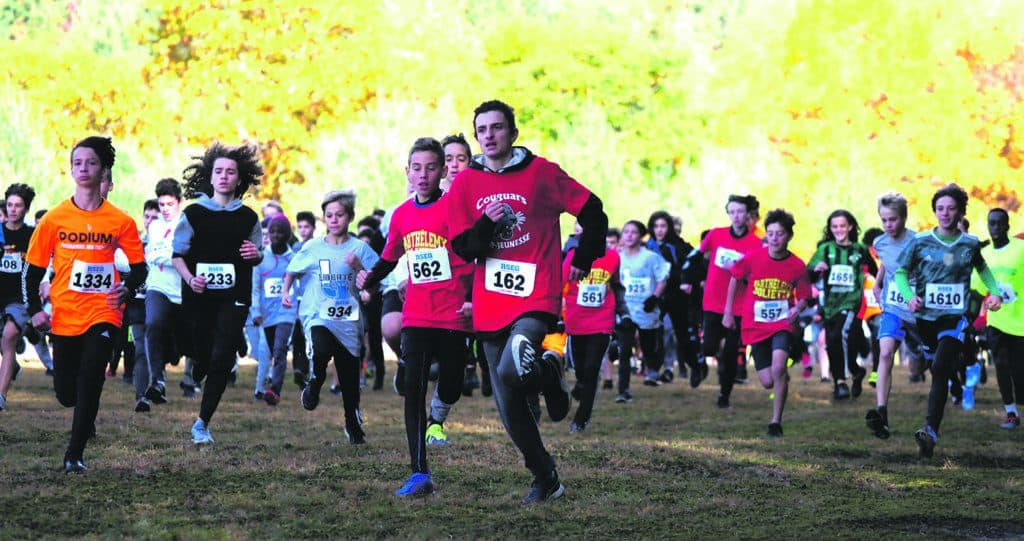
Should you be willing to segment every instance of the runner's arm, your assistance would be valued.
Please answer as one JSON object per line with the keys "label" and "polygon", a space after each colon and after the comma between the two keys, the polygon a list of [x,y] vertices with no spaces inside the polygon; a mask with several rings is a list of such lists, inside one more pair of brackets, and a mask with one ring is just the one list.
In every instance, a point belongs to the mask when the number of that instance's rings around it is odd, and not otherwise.
{"label": "runner's arm", "polygon": [[490,251],[490,244],[497,224],[484,213],[471,227],[455,237],[452,241],[452,251],[464,260],[470,262],[485,257]]}
{"label": "runner's arm", "polygon": [[582,229],[578,246],[573,257],[571,265],[585,273],[589,271],[594,261],[604,254],[606,250],[605,241],[608,225],[608,218],[603,209],[603,204],[597,196],[591,193],[587,201],[583,206],[577,216],[577,220]]}
{"label": "runner's arm", "polygon": [[24,273],[22,282],[24,299],[28,308],[28,313],[30,317],[43,310],[42,301],[40,295],[40,283],[46,275],[47,269],[31,264],[27,264]]}

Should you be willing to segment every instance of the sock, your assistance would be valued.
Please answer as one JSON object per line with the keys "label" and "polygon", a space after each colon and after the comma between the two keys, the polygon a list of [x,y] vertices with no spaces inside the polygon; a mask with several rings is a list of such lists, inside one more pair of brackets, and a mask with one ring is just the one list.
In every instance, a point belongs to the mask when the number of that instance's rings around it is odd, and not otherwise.
{"label": "sock", "polygon": [[430,416],[436,423],[443,424],[451,410],[453,405],[443,402],[439,397],[435,389],[435,392],[432,398],[430,406]]}
{"label": "sock", "polygon": [[883,424],[887,426],[888,424],[887,410],[887,406],[883,405],[877,407],[877,411],[878,411],[883,421]]}

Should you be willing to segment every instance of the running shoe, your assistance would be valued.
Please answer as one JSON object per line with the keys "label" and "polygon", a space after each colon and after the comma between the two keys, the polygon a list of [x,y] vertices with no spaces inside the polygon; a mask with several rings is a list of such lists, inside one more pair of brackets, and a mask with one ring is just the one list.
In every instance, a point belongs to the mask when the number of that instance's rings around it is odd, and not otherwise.
{"label": "running shoe", "polygon": [[320,385],[315,381],[310,381],[300,394],[300,402],[304,409],[308,411],[312,411],[316,409],[319,403],[319,399]]}
{"label": "running shoe", "polygon": [[730,407],[730,399],[727,395],[719,394],[717,401],[717,407],[720,409],[726,409]]}
{"label": "running shoe", "polygon": [[193,385],[186,384],[185,382],[180,382],[179,385],[183,392],[183,397],[188,398],[194,398],[198,391],[198,387]]}
{"label": "running shoe", "polygon": [[1000,426],[1000,428],[1010,430],[1017,428],[1020,424],[1020,418],[1016,413],[1012,412],[1007,412],[1004,422]]}
{"label": "running shoe", "polygon": [[865,417],[866,425],[878,439],[886,439],[890,437],[890,431],[880,411],[876,408],[872,408],[866,413]]}
{"label": "running shoe", "polygon": [[541,359],[545,364],[543,372],[545,381],[542,391],[547,411],[551,420],[555,422],[562,421],[567,415],[571,406],[571,398],[565,378],[564,360],[558,355],[546,355]]}
{"label": "running shoe", "polygon": [[851,393],[852,397],[855,398],[859,397],[862,393],[863,389],[862,385],[866,375],[867,375],[867,371],[864,369],[860,369],[857,374],[854,375],[852,384]]}
{"label": "running shoe", "polygon": [[833,396],[834,400],[842,400],[849,399],[851,395],[850,391],[848,387],[845,382],[843,382],[838,384],[834,390]]}
{"label": "running shoe", "polygon": [[263,399],[267,405],[272,406],[276,406],[280,401],[280,395],[272,389],[267,389],[263,394]]}
{"label": "running shoe", "polygon": [[528,338],[522,335],[517,334],[512,336],[510,343],[511,347],[512,357],[513,364],[520,379],[524,381],[535,371],[536,366],[537,356],[533,345]]}
{"label": "running shoe", "polygon": [[148,387],[144,395],[147,400],[154,404],[158,405],[167,403],[165,386],[160,383],[156,383]]}
{"label": "running shoe", "polygon": [[443,429],[443,427],[440,423],[432,422],[427,428],[425,435],[425,441],[427,445],[448,445],[449,441],[447,436]]}
{"label": "running shoe", "polygon": [[665,370],[658,376],[658,380],[662,383],[671,383],[674,379],[674,372],[671,370]]}
{"label": "running shoe", "polygon": [[65,474],[77,473],[81,473],[87,471],[88,469],[82,460],[83,459],[65,459],[64,464],[64,470]]}
{"label": "running shoe", "polygon": [[656,387],[662,385],[662,382],[657,379],[657,377],[649,374],[643,379],[643,385],[647,386]]}
{"label": "running shoe", "polygon": [[696,388],[708,377],[709,369],[706,362],[698,362],[697,367],[690,373],[690,384],[691,388]]}
{"label": "running shoe", "polygon": [[413,473],[408,479],[403,486],[396,491],[395,495],[401,497],[429,495],[434,492],[434,486],[430,474],[426,473]]}
{"label": "running shoe", "polygon": [[520,501],[524,505],[534,504],[557,499],[564,495],[565,489],[561,483],[556,469],[551,472],[546,478],[536,478],[531,485],[530,491],[527,496]]}
{"label": "running shoe", "polygon": [[341,397],[343,393],[340,386],[338,385],[332,385],[329,389],[329,391],[332,395]]}
{"label": "running shoe", "polygon": [[150,402],[144,397],[139,399],[136,404],[134,410],[137,413],[146,413],[151,411]]}
{"label": "running shoe", "polygon": [[193,425],[191,431],[193,445],[206,445],[213,444],[214,440],[206,424],[201,419],[197,419]]}
{"label": "running shoe", "polygon": [[872,388],[876,388],[877,386],[877,377],[878,379],[877,371],[873,370],[868,377],[868,383]]}
{"label": "running shoe", "polygon": [[351,418],[346,417],[346,421],[344,429],[344,433],[348,439],[350,444],[355,445],[366,444],[365,433],[362,428],[362,418],[360,410],[356,410],[355,416]]}
{"label": "running shoe", "polygon": [[572,421],[569,428],[570,433],[581,433],[586,431],[589,425],[589,421],[580,422]]}
{"label": "running shoe", "polygon": [[264,397],[264,395],[263,391],[255,391],[253,395],[253,399],[251,400],[255,403],[256,402],[262,402]]}
{"label": "running shoe", "polygon": [[615,399],[615,403],[623,403],[628,404],[633,402],[633,398],[629,390],[627,390],[618,394]]}
{"label": "running shoe", "polygon": [[925,425],[915,433],[915,439],[918,444],[920,457],[925,458],[932,458],[935,446],[938,440],[938,437],[934,431],[929,425]]}
{"label": "running shoe", "polygon": [[769,423],[767,431],[767,436],[771,438],[776,438],[783,437],[783,431],[781,423]]}

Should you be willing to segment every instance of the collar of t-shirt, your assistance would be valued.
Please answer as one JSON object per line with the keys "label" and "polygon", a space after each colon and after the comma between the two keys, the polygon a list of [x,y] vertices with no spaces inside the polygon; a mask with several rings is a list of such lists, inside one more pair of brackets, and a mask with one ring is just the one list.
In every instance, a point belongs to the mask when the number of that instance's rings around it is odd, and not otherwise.
{"label": "collar of t-shirt", "polygon": [[209,210],[216,211],[233,211],[239,209],[242,205],[242,201],[238,198],[234,198],[226,205],[222,205],[214,200],[213,198],[205,194],[200,194],[196,202],[198,204]]}
{"label": "collar of t-shirt", "polygon": [[444,192],[439,188],[435,192],[431,194],[427,201],[422,203],[418,201],[418,199],[414,194],[413,199],[414,205],[421,208],[426,207],[431,205],[440,199]]}
{"label": "collar of t-shirt", "polygon": [[484,171],[500,174],[513,169],[520,165],[530,154],[529,150],[524,147],[512,147],[512,157],[504,166],[495,171],[487,167],[485,163],[485,157],[482,153],[473,157],[473,162],[479,166]]}

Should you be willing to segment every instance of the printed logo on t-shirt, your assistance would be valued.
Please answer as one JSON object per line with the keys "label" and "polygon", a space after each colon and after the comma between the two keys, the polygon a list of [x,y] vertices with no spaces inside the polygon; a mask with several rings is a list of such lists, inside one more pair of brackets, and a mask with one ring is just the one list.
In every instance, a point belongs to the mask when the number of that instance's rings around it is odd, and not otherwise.
{"label": "printed logo on t-shirt", "polygon": [[526,214],[524,210],[516,211],[507,200],[524,207],[528,206],[528,201],[523,195],[515,193],[498,193],[479,198],[476,203],[477,210],[481,210],[492,203],[501,202],[503,214],[497,221],[491,246],[497,249],[508,249],[526,244],[530,239],[530,233],[521,234],[526,224]]}

